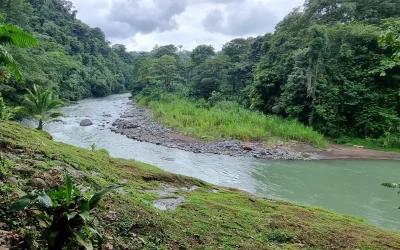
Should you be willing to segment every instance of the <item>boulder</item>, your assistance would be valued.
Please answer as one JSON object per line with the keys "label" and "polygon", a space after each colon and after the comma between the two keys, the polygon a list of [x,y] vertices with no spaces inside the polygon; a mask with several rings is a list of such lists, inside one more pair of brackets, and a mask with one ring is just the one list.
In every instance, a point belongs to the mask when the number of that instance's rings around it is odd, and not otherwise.
{"label": "boulder", "polygon": [[243,145],[243,149],[247,151],[252,151],[253,150],[252,146],[248,143],[246,143]]}
{"label": "boulder", "polygon": [[47,188],[47,183],[43,180],[39,178],[34,178],[33,180],[32,178],[31,185],[31,186],[37,189],[42,189]]}
{"label": "boulder", "polygon": [[17,186],[19,182],[18,181],[15,177],[10,177],[7,179],[7,183],[14,186]]}
{"label": "boulder", "polygon": [[93,122],[92,121],[88,119],[85,119],[81,121],[80,126],[89,126],[93,125]]}

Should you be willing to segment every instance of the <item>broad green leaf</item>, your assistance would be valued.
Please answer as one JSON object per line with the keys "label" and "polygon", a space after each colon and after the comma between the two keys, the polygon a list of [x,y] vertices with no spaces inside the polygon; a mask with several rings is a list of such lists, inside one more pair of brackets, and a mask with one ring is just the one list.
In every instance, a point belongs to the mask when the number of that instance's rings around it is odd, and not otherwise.
{"label": "broad green leaf", "polygon": [[10,208],[11,211],[19,211],[24,209],[30,205],[32,201],[30,197],[28,196],[24,196],[12,204]]}
{"label": "broad green leaf", "polygon": [[68,214],[67,215],[68,220],[70,220],[76,216],[77,214],[77,212],[72,212]]}
{"label": "broad green leaf", "polygon": [[84,211],[80,213],[79,214],[79,215],[83,220],[88,221],[90,217],[90,212],[88,211]]}
{"label": "broad green leaf", "polygon": [[51,198],[43,191],[42,191],[38,193],[38,203],[43,206],[47,208],[52,207],[53,205]]}
{"label": "broad green leaf", "polygon": [[99,202],[100,201],[102,196],[107,193],[115,189],[125,186],[126,185],[120,184],[118,185],[113,185],[106,188],[94,194],[92,198],[89,201],[89,205],[90,209],[94,208]]}
{"label": "broad green leaf", "polygon": [[86,237],[78,233],[72,231],[73,237],[77,243],[82,246],[87,250],[93,250],[92,242]]}
{"label": "broad green leaf", "polygon": [[98,235],[98,236],[102,236],[101,235],[98,231],[93,228],[89,226],[85,227],[91,232]]}
{"label": "broad green leaf", "polygon": [[66,203],[67,207],[69,207],[71,202],[73,187],[72,181],[69,175],[67,174],[65,175],[66,181]]}

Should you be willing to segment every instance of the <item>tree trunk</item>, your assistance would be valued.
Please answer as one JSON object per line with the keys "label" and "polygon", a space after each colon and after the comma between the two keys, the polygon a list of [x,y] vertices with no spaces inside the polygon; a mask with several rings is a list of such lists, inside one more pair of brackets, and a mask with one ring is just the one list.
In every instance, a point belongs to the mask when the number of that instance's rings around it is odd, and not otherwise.
{"label": "tree trunk", "polygon": [[39,125],[37,129],[40,130],[44,129],[43,128],[43,120],[41,119],[39,119]]}

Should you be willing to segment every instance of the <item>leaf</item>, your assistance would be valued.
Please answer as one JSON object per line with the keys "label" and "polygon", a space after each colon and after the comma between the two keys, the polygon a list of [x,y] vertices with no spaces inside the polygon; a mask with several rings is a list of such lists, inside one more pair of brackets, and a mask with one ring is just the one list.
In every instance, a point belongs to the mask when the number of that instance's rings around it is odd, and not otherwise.
{"label": "leaf", "polygon": [[38,197],[38,203],[43,206],[47,208],[49,208],[53,206],[53,204],[51,199],[44,191],[40,191],[42,192],[39,192]]}
{"label": "leaf", "polygon": [[76,212],[72,212],[68,214],[67,215],[68,221],[75,217],[78,213]]}
{"label": "leaf", "polygon": [[96,234],[101,237],[101,235],[98,231],[91,227],[87,226],[86,228],[91,232],[95,234]]}
{"label": "leaf", "polygon": [[83,220],[88,221],[90,216],[90,215],[89,211],[86,211],[79,213],[79,215]]}
{"label": "leaf", "polygon": [[82,235],[72,231],[73,237],[78,244],[84,247],[85,247],[86,250],[93,250],[92,242],[86,237]]}
{"label": "leaf", "polygon": [[24,209],[30,205],[32,200],[31,200],[29,196],[24,196],[12,204],[10,208],[11,211],[19,211]]}
{"label": "leaf", "polygon": [[49,235],[48,240],[48,244],[49,242],[50,247],[55,247],[55,241],[57,236],[59,232],[60,231],[52,231]]}
{"label": "leaf", "polygon": [[71,202],[73,187],[72,181],[69,175],[67,174],[65,175],[66,181],[66,203],[67,207],[69,207]]}
{"label": "leaf", "polygon": [[89,208],[91,209],[95,207],[99,202],[100,201],[102,196],[107,193],[115,189],[125,186],[124,184],[121,184],[117,185],[113,185],[106,188],[94,194],[92,198],[89,201]]}

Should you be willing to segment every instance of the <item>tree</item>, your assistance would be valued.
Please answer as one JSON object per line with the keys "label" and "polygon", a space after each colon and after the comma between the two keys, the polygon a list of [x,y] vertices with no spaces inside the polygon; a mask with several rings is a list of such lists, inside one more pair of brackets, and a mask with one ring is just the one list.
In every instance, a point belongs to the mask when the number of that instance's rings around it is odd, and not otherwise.
{"label": "tree", "polygon": [[26,106],[20,108],[20,111],[25,114],[31,116],[39,121],[38,130],[42,130],[45,122],[49,122],[64,115],[58,112],[51,112],[52,110],[65,105],[61,100],[57,99],[53,99],[53,92],[49,90],[45,91],[42,91],[41,87],[33,84],[33,92],[27,88],[28,93],[29,94],[25,95]]}
{"label": "tree", "polygon": [[215,50],[212,45],[199,45],[191,52],[190,57],[192,61],[195,65],[200,65],[200,64],[205,62],[208,59],[216,55]]}
{"label": "tree", "polygon": [[382,61],[382,76],[386,75],[385,71],[393,68],[397,66],[400,66],[400,19],[394,19],[396,20],[391,19],[384,24],[384,26],[386,30],[382,32],[381,36],[379,38],[379,45],[383,48],[388,48],[393,50],[394,52],[392,57],[391,60]]}
{"label": "tree", "polygon": [[177,59],[173,56],[169,55],[165,55],[156,60],[155,65],[156,67],[155,72],[157,76],[155,77],[161,82],[164,91],[171,91],[174,82],[179,79],[179,75],[177,72]]}

